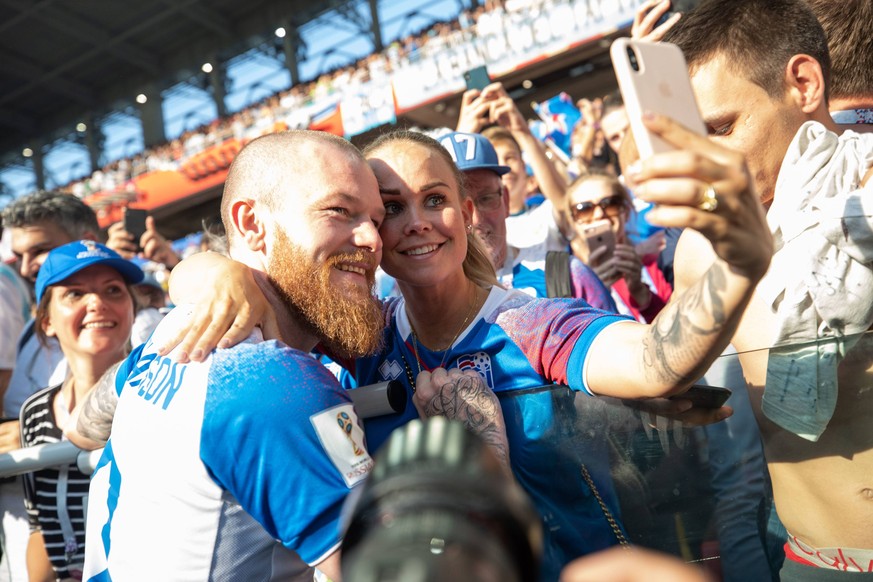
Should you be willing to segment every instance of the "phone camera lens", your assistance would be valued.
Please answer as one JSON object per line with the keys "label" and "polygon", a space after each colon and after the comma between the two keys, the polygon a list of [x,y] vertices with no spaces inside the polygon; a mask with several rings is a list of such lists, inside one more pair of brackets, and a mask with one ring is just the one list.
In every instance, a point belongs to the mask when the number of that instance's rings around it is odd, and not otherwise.
{"label": "phone camera lens", "polygon": [[638,60],[635,52],[632,47],[627,47],[627,52],[629,61],[632,69],[637,72],[640,70]]}

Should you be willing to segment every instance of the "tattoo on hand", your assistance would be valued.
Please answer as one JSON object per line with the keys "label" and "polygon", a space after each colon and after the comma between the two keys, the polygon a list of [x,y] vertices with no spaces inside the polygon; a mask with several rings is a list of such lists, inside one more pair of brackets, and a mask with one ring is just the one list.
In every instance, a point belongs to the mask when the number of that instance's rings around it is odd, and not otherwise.
{"label": "tattoo on hand", "polygon": [[695,369],[690,378],[676,369],[697,358],[708,348],[709,343],[706,338],[721,331],[729,320],[722,298],[722,293],[726,290],[727,282],[723,265],[715,263],[698,283],[688,289],[676,303],[668,306],[660,313],[643,341],[645,364],[651,379],[658,382],[666,381],[677,384],[696,379],[704,371]]}
{"label": "tattoo on hand", "polygon": [[481,378],[464,375],[446,382],[426,406],[425,413],[426,417],[441,416],[462,422],[469,430],[483,439],[497,456],[502,465],[509,471],[509,462],[508,445],[502,413],[497,397],[484,383]]}

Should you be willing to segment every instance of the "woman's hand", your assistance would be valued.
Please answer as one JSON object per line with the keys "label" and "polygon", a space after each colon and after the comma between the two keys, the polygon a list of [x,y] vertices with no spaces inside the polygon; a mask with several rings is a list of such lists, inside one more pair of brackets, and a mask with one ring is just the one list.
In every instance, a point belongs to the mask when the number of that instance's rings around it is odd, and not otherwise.
{"label": "woman's hand", "polygon": [[170,295],[175,304],[196,304],[190,326],[179,330],[162,345],[158,352],[164,356],[178,346],[177,358],[180,362],[203,361],[215,347],[225,348],[238,344],[251,334],[254,327],[261,326],[265,339],[279,339],[280,335],[274,312],[255,281],[252,271],[246,266],[214,253],[199,253],[180,263],[172,272],[170,282]]}
{"label": "woman's hand", "polygon": [[628,289],[637,305],[641,309],[645,309],[651,301],[651,291],[648,287],[642,280],[642,272],[643,266],[633,246],[622,243],[617,243],[613,255],[612,261],[620,277],[624,279],[627,284]]}
{"label": "woman's hand", "polygon": [[496,455],[506,472],[510,474],[508,443],[505,424],[500,403],[493,391],[486,385],[479,374],[473,371],[462,371],[456,368],[449,370],[437,368],[432,371],[421,371],[416,380],[416,390],[413,396],[413,402],[422,419],[437,416],[443,416],[448,419],[462,422],[468,430],[482,438]]}
{"label": "woman's hand", "polygon": [[594,250],[588,257],[588,264],[605,286],[610,287],[619,279],[623,276],[619,270],[614,255],[610,256],[607,255],[609,249],[605,247],[601,247]]}

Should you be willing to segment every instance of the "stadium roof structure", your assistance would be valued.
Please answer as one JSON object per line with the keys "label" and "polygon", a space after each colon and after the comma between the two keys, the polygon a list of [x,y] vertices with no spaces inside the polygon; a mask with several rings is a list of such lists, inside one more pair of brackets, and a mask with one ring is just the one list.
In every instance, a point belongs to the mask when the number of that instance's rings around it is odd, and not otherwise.
{"label": "stadium roof structure", "polygon": [[0,155],[14,152],[20,155],[21,147],[29,142],[50,142],[79,121],[86,112],[107,113],[126,103],[132,104],[135,96],[149,86],[161,90],[189,77],[205,62],[227,59],[268,40],[277,26],[298,27],[335,7],[348,4],[348,0],[139,0],[135,2],[118,2],[110,0],[0,0]]}

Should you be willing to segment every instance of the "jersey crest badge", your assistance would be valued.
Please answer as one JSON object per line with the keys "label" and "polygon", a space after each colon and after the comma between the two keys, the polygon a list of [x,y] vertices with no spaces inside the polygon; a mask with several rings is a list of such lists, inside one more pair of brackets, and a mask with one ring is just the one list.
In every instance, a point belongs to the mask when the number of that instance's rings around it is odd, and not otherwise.
{"label": "jersey crest badge", "polygon": [[460,370],[472,370],[478,373],[489,388],[494,389],[494,385],[491,360],[490,356],[485,352],[478,352],[473,354],[464,354],[457,359],[457,365]]}

